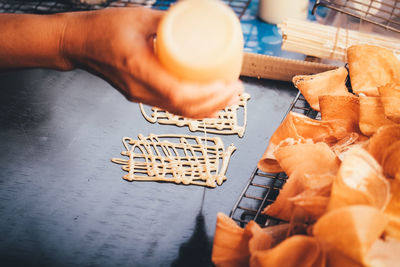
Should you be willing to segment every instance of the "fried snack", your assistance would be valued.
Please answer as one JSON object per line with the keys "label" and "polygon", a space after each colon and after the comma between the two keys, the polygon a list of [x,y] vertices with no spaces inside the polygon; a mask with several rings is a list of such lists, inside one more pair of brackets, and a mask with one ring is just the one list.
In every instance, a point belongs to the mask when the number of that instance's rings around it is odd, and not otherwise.
{"label": "fried snack", "polygon": [[243,228],[239,227],[236,223],[223,213],[218,213],[217,216],[216,231],[215,231],[212,254],[212,262],[218,267],[235,267],[248,266],[250,254],[248,246],[248,243],[251,237],[250,233],[246,232]]}
{"label": "fried snack", "polygon": [[385,149],[385,153],[382,160],[382,165],[384,174],[388,177],[392,178],[396,176],[396,174],[400,173],[400,140],[395,142]]}
{"label": "fried snack", "polygon": [[346,86],[346,81],[348,73],[345,67],[339,67],[339,68],[316,74],[312,75],[298,75],[293,77],[292,81],[295,87],[299,89],[299,90],[313,109],[319,111],[320,107],[318,97],[324,95],[338,95],[345,96],[350,95]]}
{"label": "fried snack", "polygon": [[345,206],[356,205],[370,205],[383,210],[386,206],[390,198],[390,185],[382,173],[382,168],[370,154],[365,149],[355,148],[347,153],[340,167],[336,177],[333,182],[331,195],[328,207],[328,210],[338,209]]}
{"label": "fried snack", "polygon": [[369,136],[373,135],[381,126],[395,124],[394,122],[390,120],[385,116],[384,111],[383,105],[379,97],[375,97],[361,96],[359,97],[360,109],[360,113],[359,126],[361,131],[364,135]]}
{"label": "fried snack", "polygon": [[391,194],[392,196],[389,203],[386,208],[384,212],[388,217],[389,218],[389,222],[385,230],[385,233],[389,236],[395,238],[400,241],[400,173],[397,178],[392,180],[393,179],[390,180],[391,188]]}
{"label": "fried snack", "polygon": [[299,235],[294,235],[281,243],[277,246],[271,249],[257,252],[252,255],[250,265],[252,267],[280,267],[284,266],[309,267],[319,267],[325,266],[325,256],[319,243],[315,238],[309,236]]}
{"label": "fried snack", "polygon": [[370,139],[368,146],[368,150],[371,155],[382,165],[384,175],[391,178],[396,176],[396,174],[400,172],[400,124],[393,124],[380,127],[374,135]]}
{"label": "fried snack", "polygon": [[293,202],[289,201],[289,199],[296,196],[302,192],[304,186],[302,181],[303,177],[299,174],[294,173],[291,177],[290,176],[279,193],[277,199],[263,210],[262,213],[288,222],[290,220],[294,210],[295,210],[295,206]]}
{"label": "fried snack", "polygon": [[[362,205],[355,205],[340,208],[327,213],[317,221],[313,228],[313,235],[323,244],[326,250],[328,259],[332,259],[334,255],[342,254],[356,262],[363,263],[366,256],[373,243],[381,236],[386,226],[388,221],[383,212],[373,207]],[[350,265],[341,265],[345,267]]]}
{"label": "fried snack", "polygon": [[[323,175],[319,174],[311,175],[305,175],[295,172],[290,176],[280,192],[275,202],[265,208],[261,213],[286,221],[290,221],[296,207],[309,207],[307,201],[311,202],[318,197],[322,198],[326,197],[327,198],[330,194],[331,187],[334,176],[329,174]],[[311,208],[311,212],[305,208],[304,210],[308,216],[303,221],[308,222],[313,221],[321,215],[320,211],[326,209],[326,205],[319,207],[319,210]],[[309,192],[309,198],[303,194],[304,192]],[[298,197],[298,201],[296,204],[296,197]],[[323,205],[322,203],[318,203],[319,205]]]}
{"label": "fried snack", "polygon": [[[232,267],[236,266],[240,267],[244,266],[248,266],[250,257],[250,255],[258,251],[266,250],[272,247],[274,240],[271,234],[272,230],[268,229],[264,230],[258,224],[253,221],[249,222],[244,229],[240,227],[229,217],[222,213],[217,213],[217,220],[216,229],[214,237],[212,256],[212,262],[218,267]],[[287,227],[284,228],[287,233]]]}
{"label": "fried snack", "polygon": [[330,181],[330,183],[323,186],[319,188],[314,188],[306,189],[302,192],[294,197],[287,199],[293,203],[296,208],[302,208],[304,215],[308,217],[303,219],[303,221],[315,222],[315,221],[326,212],[326,209],[329,203],[329,199],[331,192],[332,182],[335,176],[331,175],[324,175],[323,178],[319,177],[315,177],[317,181],[321,179],[321,180],[325,179]]}
{"label": "fried snack", "polygon": [[[321,142],[314,144],[315,143],[298,144],[278,147],[275,153],[276,158],[283,170],[289,177],[286,183],[283,187],[275,202],[265,208],[262,213],[287,221],[290,220],[296,206],[295,204],[297,199],[298,206],[302,206],[303,202],[307,206],[306,202],[319,197],[328,197],[322,189],[326,187],[330,188],[334,177],[340,165],[340,161],[327,144]],[[310,190],[308,199],[304,199],[305,195],[300,196],[292,201],[289,200],[308,190]],[[310,213],[310,220],[315,219],[314,214]],[[327,191],[329,196],[330,190]]]}
{"label": "fried snack", "polygon": [[286,239],[291,226],[289,223],[281,223],[281,224],[270,226],[261,229],[264,231],[264,232],[270,236],[271,236],[272,240],[271,247],[273,247],[280,243]]}
{"label": "fried snack", "polygon": [[251,255],[257,251],[269,249],[271,248],[274,242],[274,241],[271,235],[259,226],[256,222],[252,221],[251,221],[246,225],[245,230],[251,237],[248,244],[250,255]]}
{"label": "fried snack", "polygon": [[357,147],[360,148],[366,148],[368,144],[368,138],[363,135],[353,132],[341,139],[330,147],[340,160],[342,161],[348,151],[352,149]]}
{"label": "fried snack", "polygon": [[273,173],[281,172],[282,169],[277,162],[274,154],[275,150],[280,144],[281,142],[290,138],[295,142],[310,139],[314,142],[324,142],[331,143],[334,141],[344,137],[347,133],[344,129],[336,126],[341,124],[338,120],[328,121],[323,121],[315,120],[301,114],[293,112],[289,112],[288,114],[271,137],[268,146],[258,164],[258,168],[263,171]]}
{"label": "fried snack", "polygon": [[326,260],[325,265],[325,266],[334,267],[364,267],[366,266],[352,259],[343,253],[337,250],[329,244],[325,244],[323,243],[322,245]]}
{"label": "fried snack", "polygon": [[385,238],[385,240],[380,239],[376,240],[370,249],[366,256],[364,261],[367,266],[385,266],[389,267],[394,266],[398,266],[399,262],[400,248],[400,241],[390,238]]}
{"label": "fried snack", "polygon": [[400,83],[396,84],[394,83],[390,83],[378,88],[379,92],[384,109],[384,113],[387,118],[397,123],[400,123]]}
{"label": "fried snack", "polygon": [[289,177],[296,171],[298,173],[302,175],[325,174],[335,174],[339,168],[340,164],[340,161],[335,154],[326,143],[320,142],[316,143],[311,143],[297,144],[278,147],[274,154],[276,159],[283,170]]}
{"label": "fried snack", "polygon": [[276,160],[272,158],[268,158],[266,155],[267,151],[266,151],[260,160],[257,165],[258,168],[263,171],[269,173],[278,173],[282,172],[282,169]]}
{"label": "fried snack", "polygon": [[362,146],[368,141],[368,137],[363,135],[359,127],[360,107],[359,102],[359,98],[353,95],[345,96],[331,96],[328,95],[324,96],[320,96],[319,99],[321,110],[321,119],[324,121],[337,120],[338,124],[337,127],[345,129],[348,134],[330,147],[341,160],[342,160],[345,154],[351,147],[358,146]]}
{"label": "fried snack", "polygon": [[348,65],[352,88],[354,93],[358,94],[362,93],[368,96],[379,96],[378,88],[389,83],[395,82],[400,80],[400,62],[392,51],[381,47],[364,44],[362,45],[355,45],[348,48],[347,51]]}
{"label": "fried snack", "polygon": [[352,133],[352,132],[361,133],[359,127],[359,110],[360,110],[358,97],[351,94],[344,96],[323,95],[319,97],[319,103],[321,115],[321,120],[323,121],[336,120],[343,125],[337,126],[345,128],[347,132]]}
{"label": "fried snack", "polygon": [[382,164],[383,157],[386,150],[389,146],[400,139],[400,124],[392,124],[390,125],[386,125],[379,128],[374,135],[370,138],[367,149],[370,154],[374,156],[378,163]]}

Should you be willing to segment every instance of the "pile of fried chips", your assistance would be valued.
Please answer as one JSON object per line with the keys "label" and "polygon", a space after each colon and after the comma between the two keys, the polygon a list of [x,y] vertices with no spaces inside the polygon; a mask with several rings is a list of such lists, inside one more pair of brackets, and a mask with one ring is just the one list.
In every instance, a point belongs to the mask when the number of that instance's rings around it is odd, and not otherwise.
{"label": "pile of fried chips", "polygon": [[[288,222],[277,226],[262,228],[252,221],[243,229],[228,217],[218,213],[212,258],[215,266],[313,266],[399,266],[400,258],[400,61],[387,49],[369,45],[358,45],[348,48],[348,65],[352,92],[348,91],[346,85],[347,70],[342,68],[314,75],[294,77],[293,82],[313,109],[321,112],[321,120],[316,120],[295,112],[290,112],[272,136],[265,152],[258,164],[260,170],[270,173],[285,172],[289,177],[275,202],[265,208],[263,213]],[[293,231],[293,224],[300,226]]]}

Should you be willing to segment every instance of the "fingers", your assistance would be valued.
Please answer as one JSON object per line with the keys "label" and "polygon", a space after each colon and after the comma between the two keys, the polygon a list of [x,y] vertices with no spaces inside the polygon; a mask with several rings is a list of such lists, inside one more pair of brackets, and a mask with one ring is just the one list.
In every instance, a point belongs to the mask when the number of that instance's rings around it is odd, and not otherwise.
{"label": "fingers", "polygon": [[131,65],[133,71],[140,82],[147,87],[146,95],[142,95],[146,102],[148,104],[157,106],[177,115],[182,115],[186,117],[196,118],[213,117],[215,113],[229,105],[237,103],[239,94],[243,91],[243,85],[239,80],[231,83],[217,82],[210,84],[203,84],[189,83],[179,80],[165,70],[151,51],[144,51],[141,55],[141,64],[135,64]]}
{"label": "fingers", "polygon": [[108,81],[116,88],[129,100],[159,107],[175,114],[193,118],[215,117],[217,112],[238,101],[238,96],[243,90],[243,85],[239,82],[226,83],[220,82],[209,84],[200,84],[184,82],[172,75],[161,65],[153,51],[152,46],[147,45],[146,41],[148,37],[154,34],[165,12],[147,9],[131,8],[133,9],[110,9],[89,14],[93,15],[90,21],[97,29],[108,29],[103,31],[97,30],[95,36],[85,43],[85,47],[90,49],[85,50],[82,58],[90,59],[81,64],[86,69]]}
{"label": "fingers", "polygon": [[[236,82],[228,83],[218,82],[210,84],[204,84],[188,83],[180,80],[173,76],[162,66],[154,53],[151,45],[147,45],[146,47],[134,46],[139,50],[135,52],[135,56],[130,58],[128,65],[129,72],[132,73],[130,85],[126,95],[127,98],[136,102],[139,101],[151,105],[157,106],[175,114],[193,118],[201,118],[214,116],[217,112],[238,101],[238,96],[243,90],[243,86],[241,82]],[[157,27],[165,12],[153,10],[148,10],[151,17],[147,22],[146,31],[150,36],[155,32]]]}
{"label": "fingers", "polygon": [[215,117],[217,112],[228,106],[238,103],[240,94],[243,90],[243,86],[240,81],[227,84],[222,82],[205,85],[186,85],[182,90],[176,90],[176,94],[172,95],[173,99],[171,99],[170,108],[174,112],[186,117],[198,119],[208,117]]}
{"label": "fingers", "polygon": [[197,119],[217,117],[217,113],[227,107],[238,103],[239,97],[243,90],[243,84],[240,81],[227,84],[222,82],[204,85],[196,84],[183,84],[175,89],[170,95],[159,95],[156,90],[149,90],[149,87],[138,82],[135,87],[136,96],[130,95],[125,95],[128,100],[135,102],[139,102],[158,107],[176,115],[180,115],[189,118]]}
{"label": "fingers", "polygon": [[[212,99],[206,101],[198,103],[200,104],[192,109],[196,110],[196,114],[193,114],[193,117],[196,118],[210,117],[214,116],[219,111],[227,107],[239,103],[239,96],[243,91],[243,87],[242,83],[236,82],[222,88],[221,89],[228,94],[219,94]],[[187,116],[191,116],[190,114]]]}

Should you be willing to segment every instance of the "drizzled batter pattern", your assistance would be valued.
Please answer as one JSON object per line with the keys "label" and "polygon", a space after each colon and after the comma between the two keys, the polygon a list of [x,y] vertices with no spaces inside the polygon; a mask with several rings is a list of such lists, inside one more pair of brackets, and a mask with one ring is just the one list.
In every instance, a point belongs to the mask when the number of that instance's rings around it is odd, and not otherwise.
{"label": "drizzled batter pattern", "polygon": [[123,144],[126,150],[120,153],[129,159],[112,158],[112,162],[123,165],[122,170],[129,172],[122,178],[129,181],[156,181],[180,183],[188,185],[191,184],[210,187],[215,187],[222,184],[226,179],[225,175],[231,155],[237,148],[232,144],[225,150],[222,140],[218,137],[204,137],[185,135],[157,135],[151,134],[146,137],[140,134],[137,140],[127,137],[123,137]]}
{"label": "drizzled batter pattern", "polygon": [[[238,134],[239,137],[243,137],[245,130],[247,119],[247,102],[250,98],[249,93],[243,93],[240,97],[239,103],[220,111],[217,118],[210,118],[199,120],[189,119],[181,116],[175,115],[155,107],[151,109],[152,112],[149,116],[145,111],[144,106],[140,103],[140,109],[145,119],[151,123],[170,124],[168,125],[187,126],[192,131],[205,131],[216,134]],[[238,125],[238,110],[241,109],[243,113],[243,125]]]}

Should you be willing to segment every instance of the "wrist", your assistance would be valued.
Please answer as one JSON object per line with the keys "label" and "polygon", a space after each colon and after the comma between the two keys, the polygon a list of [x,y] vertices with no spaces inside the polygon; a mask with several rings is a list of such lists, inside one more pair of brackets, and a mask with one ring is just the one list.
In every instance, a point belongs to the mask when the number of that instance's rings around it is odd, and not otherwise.
{"label": "wrist", "polygon": [[52,15],[13,14],[0,14],[0,25],[2,29],[0,41],[0,69],[31,68],[51,68],[63,70],[72,68],[64,59],[61,47],[64,28],[66,27],[66,17],[60,14]]}
{"label": "wrist", "polygon": [[72,13],[68,13],[58,14],[63,22],[60,31],[59,48],[59,52],[60,62],[63,70],[70,70],[80,66],[81,65],[80,61],[84,54],[83,50],[84,50],[86,36],[84,32],[86,24],[81,21],[85,15],[80,12],[76,12]]}

